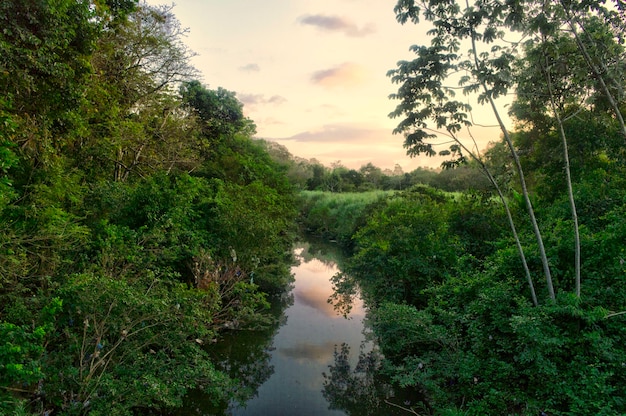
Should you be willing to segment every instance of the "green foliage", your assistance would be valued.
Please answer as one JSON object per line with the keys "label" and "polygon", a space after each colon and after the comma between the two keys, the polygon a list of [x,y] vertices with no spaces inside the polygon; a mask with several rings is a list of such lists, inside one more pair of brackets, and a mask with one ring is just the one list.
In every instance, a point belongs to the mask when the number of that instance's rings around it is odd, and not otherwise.
{"label": "green foliage", "polygon": [[[208,179],[186,175],[155,175],[147,180],[132,186],[121,184],[105,184],[93,194],[92,204],[99,207],[102,217],[94,220],[97,233],[93,250],[99,266],[110,276],[124,276],[131,280],[150,271],[192,284],[197,284],[193,265],[200,259],[215,258],[218,263],[230,263],[241,268],[257,285],[248,289],[257,294],[258,284],[263,292],[279,292],[284,289],[290,278],[285,265],[290,256],[290,216],[294,212],[289,195],[285,196],[275,189],[258,182],[243,186],[216,179]],[[257,241],[265,241],[262,246]],[[218,266],[206,266],[212,269]]]}
{"label": "green foliage", "polygon": [[[568,203],[565,194],[549,205],[538,199],[538,206],[544,217],[545,236],[555,281],[560,289],[555,303],[545,302],[548,293],[540,293],[542,306],[535,307],[530,303],[527,286],[519,265],[519,259],[507,236],[502,212],[492,198],[471,194],[451,198],[426,190],[395,195],[373,209],[367,216],[367,223],[354,236],[357,250],[344,274],[335,277],[335,288],[349,297],[358,286],[370,309],[369,321],[386,361],[377,371],[389,376],[395,386],[424,392],[424,406],[439,414],[589,414],[622,414],[626,403],[621,387],[626,376],[623,365],[625,359],[623,319],[626,308],[626,268],[624,264],[624,196],[620,176],[598,169],[583,176],[577,188],[583,208],[581,217],[594,226],[582,228],[584,281],[581,299],[574,296],[573,243]],[[524,228],[521,235],[534,277],[542,272],[531,230]],[[449,261],[441,265],[437,260],[447,253]],[[611,163],[611,172],[617,173],[621,168]],[[349,410],[351,403],[342,403]]]}
{"label": "green foliage", "polygon": [[[40,381],[47,375],[44,369],[46,346],[56,328],[56,318],[62,307],[62,300],[55,296],[38,312],[37,316],[29,316],[33,320],[26,324],[17,325],[6,321],[0,322],[0,382],[0,413],[12,412],[16,415],[27,414],[25,402],[11,398],[10,391],[17,391],[23,393],[41,392]],[[12,317],[12,313],[19,312],[19,305],[14,305],[13,310],[3,316],[6,320]]]}
{"label": "green foliage", "polygon": [[[550,242],[550,257],[556,271],[555,278],[561,288],[556,301],[536,308],[530,303],[515,251],[502,240],[501,226],[481,235],[481,214],[490,212],[490,201],[466,197],[448,202],[449,208],[435,210],[440,215],[448,211],[448,230],[462,237],[461,244],[456,246],[458,259],[447,270],[439,264],[437,270],[448,272],[444,277],[430,276],[422,281],[412,279],[410,288],[422,287],[418,297],[399,296],[402,281],[406,279],[404,272],[420,255],[429,253],[420,236],[408,233],[406,224],[415,224],[407,214],[392,204],[373,213],[367,225],[355,236],[361,249],[352,259],[351,272],[339,282],[359,286],[370,307],[370,323],[387,362],[383,370],[397,385],[425,391],[424,404],[443,414],[447,412],[477,415],[492,414],[622,414],[626,409],[621,387],[626,376],[623,365],[626,354],[624,347],[623,312],[626,308],[624,253],[623,245],[617,241],[624,236],[624,199],[615,200],[608,214],[602,215],[603,226],[596,232],[586,229],[583,234],[584,270],[583,301],[572,295],[573,269],[571,262],[573,239],[567,220],[567,202],[543,208],[550,219],[546,241]],[[472,255],[477,246],[467,243],[474,237],[477,244],[494,244],[478,258]],[[398,256],[402,247],[398,242],[402,237],[416,249],[411,255]],[[414,216],[421,227],[433,226],[434,218]],[[594,191],[601,194],[607,191],[597,186]],[[532,241],[531,235],[524,235],[523,241]],[[533,267],[538,270],[539,264],[535,257]],[[393,234],[394,229],[402,229],[403,233]]]}
{"label": "green foliage", "polygon": [[373,207],[380,203],[392,192],[376,191],[357,193],[332,193],[316,191],[303,191],[299,194],[301,199],[300,220],[302,226],[308,233],[339,242],[345,248],[349,250],[352,246],[351,238],[359,227],[363,225],[366,217]]}
{"label": "green foliage", "polygon": [[400,385],[421,386],[426,390],[429,404],[441,409],[454,405],[465,409],[468,414],[535,414],[542,411],[557,414],[612,414],[624,412],[623,399],[618,392],[623,376],[622,362],[625,352],[618,340],[621,336],[606,319],[602,309],[587,309],[575,300],[561,297],[559,306],[532,307],[525,301],[516,300],[507,281],[497,284],[483,280],[455,279],[433,290],[432,303],[422,311],[412,310],[410,306],[386,305],[376,314],[375,329],[382,335],[383,351],[396,361],[392,375]]}
{"label": "green foliage", "polygon": [[12,117],[7,113],[8,105],[3,99],[0,99],[0,209],[3,209],[11,200],[15,195],[11,182],[7,175],[9,169],[18,163],[18,159],[14,151],[15,145],[9,139],[11,135],[15,133],[15,124],[12,120]]}
{"label": "green foliage", "polygon": [[112,279],[106,276],[83,274],[74,277],[58,292],[64,304],[63,312],[59,318],[59,327],[48,347],[45,369],[51,374],[44,381],[43,387],[47,392],[49,401],[64,409],[67,414],[81,414],[88,410],[94,414],[104,414],[110,410],[118,414],[129,414],[132,409],[155,409],[179,407],[187,390],[197,388],[206,389],[218,400],[222,398],[228,380],[215,370],[200,345],[212,339],[216,334],[210,328],[217,301],[215,292],[190,289],[185,285],[167,282],[154,277],[151,281],[147,278],[134,282]]}
{"label": "green foliage", "polygon": [[[270,326],[268,292],[282,292],[288,283],[296,199],[282,167],[249,138],[254,130],[233,93],[220,89],[214,92],[190,81],[197,73],[188,60],[193,55],[180,40],[185,33],[168,7],[154,7],[131,0],[78,1],[2,2],[0,8],[0,156],[0,414],[47,413],[121,415],[174,411],[190,391],[200,391],[222,408],[237,395],[237,374],[226,374],[217,369],[204,348],[218,339],[218,330]],[[186,81],[181,92],[172,88]]]}
{"label": "green foliage", "polygon": [[202,86],[199,81],[191,81],[183,84],[180,91],[183,100],[187,106],[197,114],[202,123],[202,132],[205,137],[209,139],[217,142],[221,140],[225,137],[231,137],[237,133],[252,134],[254,131],[254,126],[252,122],[243,116],[243,106],[241,102],[237,100],[234,93],[220,87],[216,90],[210,90]]}
{"label": "green foliage", "polygon": [[195,225],[200,219],[203,207],[211,201],[212,191],[208,183],[204,180],[184,175],[179,176],[158,174],[133,186],[114,183],[104,183],[92,194],[91,204],[99,208],[99,218],[94,218],[95,240],[94,249],[101,264],[113,276],[123,274],[129,277],[146,269],[153,269],[174,272],[184,277],[189,275],[186,264],[206,240],[206,231]]}
{"label": "green foliage", "polygon": [[[197,74],[188,61],[193,55],[181,41],[186,32],[171,11],[171,6],[152,6],[142,4],[123,18],[119,17],[99,38],[91,60],[93,67],[81,113],[86,125],[80,135],[67,145],[76,156],[75,163],[80,169],[86,171],[90,180],[108,180],[125,181],[139,177],[145,177],[159,170],[175,171],[192,169],[198,165],[196,125],[181,108],[182,101],[174,89],[177,83],[191,79]],[[131,6],[126,2],[116,2],[122,7]]]}
{"label": "green foliage", "polygon": [[[291,255],[291,227],[294,211],[289,201],[279,194],[277,190],[256,181],[246,185],[240,185],[216,181],[217,188],[214,203],[206,217],[212,245],[216,248],[216,254],[222,258],[232,257],[253,275],[254,281],[261,286],[262,291],[273,293],[283,291],[290,280],[288,270],[280,268]],[[257,243],[264,240],[263,246]]]}
{"label": "green foliage", "polygon": [[448,210],[446,205],[447,195],[425,188],[413,188],[415,189],[394,196],[368,217],[367,224],[355,234],[356,252],[347,271],[356,277],[364,291],[367,300],[374,304],[386,300],[421,304],[425,301],[421,292],[430,284],[441,281],[455,267],[459,247],[457,238],[448,231]]}
{"label": "green foliage", "polygon": [[80,99],[84,77],[89,71],[88,55],[92,52],[98,29],[88,2],[79,2],[68,0],[58,1],[26,2],[2,2],[0,6],[0,24],[3,28],[0,38],[0,91],[4,97],[11,98],[16,112],[21,115],[33,115],[40,114],[60,117],[65,110],[76,107]]}
{"label": "green foliage", "polygon": [[4,387],[20,384],[24,386],[35,385],[44,375],[41,368],[41,358],[45,350],[44,345],[47,336],[54,328],[54,319],[62,305],[62,300],[58,298],[53,298],[50,303],[41,311],[40,318],[42,322],[33,328],[25,325],[17,325],[7,322],[0,323],[0,339],[3,345],[0,349],[0,384]]}

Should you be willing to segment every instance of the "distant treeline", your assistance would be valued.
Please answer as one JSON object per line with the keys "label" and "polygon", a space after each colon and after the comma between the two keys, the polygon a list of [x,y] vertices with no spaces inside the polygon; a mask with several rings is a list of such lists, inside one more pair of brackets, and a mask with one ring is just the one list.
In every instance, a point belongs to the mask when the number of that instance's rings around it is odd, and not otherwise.
{"label": "distant treeline", "polygon": [[400,190],[407,189],[414,185],[428,185],[448,192],[465,191],[471,189],[481,191],[489,189],[491,185],[487,177],[474,166],[470,165],[464,165],[454,169],[442,169],[418,168],[410,172],[404,172],[399,164],[392,169],[382,169],[370,163],[365,165],[358,169],[350,169],[344,166],[339,162],[333,163],[330,167],[324,165],[315,159],[305,159],[291,154],[286,147],[274,142],[264,140],[260,140],[274,160],[288,167],[287,174],[291,183],[301,190],[318,191],[324,191],[336,193],[347,192],[364,192],[376,190]]}

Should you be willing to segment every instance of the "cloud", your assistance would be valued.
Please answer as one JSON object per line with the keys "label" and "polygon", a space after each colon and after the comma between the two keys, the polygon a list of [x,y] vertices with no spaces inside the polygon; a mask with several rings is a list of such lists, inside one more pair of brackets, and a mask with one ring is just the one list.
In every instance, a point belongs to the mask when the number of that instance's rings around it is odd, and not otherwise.
{"label": "cloud", "polygon": [[305,15],[299,18],[300,24],[315,26],[323,31],[334,32],[342,32],[351,37],[363,37],[373,33],[376,31],[375,25],[371,23],[368,23],[361,28],[351,21],[345,18],[337,16],[330,16],[319,14],[313,15]]}
{"label": "cloud", "polygon": [[239,67],[239,70],[246,72],[259,72],[260,70],[260,68],[258,64],[254,63],[250,63],[243,66]]}
{"label": "cloud", "polygon": [[277,104],[282,104],[286,102],[287,100],[287,99],[281,96],[277,95],[272,95],[267,101],[268,103]]}
{"label": "cloud", "polygon": [[365,69],[358,64],[347,62],[331,68],[314,72],[311,77],[311,82],[315,84],[327,87],[334,87],[343,86],[347,87],[354,86],[361,84],[365,77]]}
{"label": "cloud", "polygon": [[286,146],[293,155],[309,159],[314,158],[328,167],[334,162],[340,160],[343,165],[351,169],[358,169],[370,162],[383,169],[394,169],[395,164],[400,164],[405,172],[409,172],[419,166],[430,167],[439,167],[441,159],[437,157],[431,158],[424,156],[414,159],[407,156],[406,151],[403,147],[403,137],[392,134],[391,129],[373,125],[354,123],[335,123],[321,126],[317,128],[301,132],[291,136],[279,138],[266,138]]}
{"label": "cloud", "polygon": [[273,95],[268,98],[263,94],[238,94],[237,97],[243,104],[252,107],[257,106],[255,105],[270,104],[279,105],[284,103],[288,100],[286,98],[279,95]]}
{"label": "cloud", "polygon": [[382,139],[389,133],[385,130],[377,129],[372,129],[365,127],[348,124],[331,124],[323,126],[319,129],[311,131],[305,131],[284,139],[289,141],[319,143],[354,143],[363,144],[375,142]]}
{"label": "cloud", "polygon": [[296,290],[294,294],[296,301],[302,304],[317,310],[325,316],[333,318],[338,316],[339,314],[332,304],[328,303],[328,299],[330,294],[327,288],[311,287],[304,290]]}

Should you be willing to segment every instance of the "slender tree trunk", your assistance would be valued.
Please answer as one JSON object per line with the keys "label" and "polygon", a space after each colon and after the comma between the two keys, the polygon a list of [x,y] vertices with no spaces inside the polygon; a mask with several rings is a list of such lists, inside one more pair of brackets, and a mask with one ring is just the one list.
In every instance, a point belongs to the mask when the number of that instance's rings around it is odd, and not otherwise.
{"label": "slender tree trunk", "polygon": [[[481,79],[479,81],[491,106],[514,160],[522,189],[522,193],[524,198],[534,233],[536,237],[543,269],[550,298],[555,302],[556,298],[551,273],[541,233],[535,216],[534,211],[529,195],[523,171],[519,157],[515,149],[511,138],[492,97],[485,83]],[[475,33],[472,33],[471,39],[472,47],[472,52],[474,59],[474,64],[476,69],[480,68],[478,54],[476,46]]]}
{"label": "slender tree trunk", "polygon": [[574,225],[575,241],[575,288],[576,296],[580,298],[581,292],[581,253],[579,229],[578,219],[573,190],[567,141],[562,120],[560,116],[555,102],[551,78],[548,65],[544,68],[550,99],[551,107],[558,126],[560,136],[562,140],[566,179],[568,190],[568,196],[572,213],[572,217]]}
{"label": "slender tree trunk", "polygon": [[490,171],[481,159],[470,150],[457,138],[452,134],[449,135],[462,147],[464,151],[468,154],[480,165],[482,170],[496,190],[505,209],[507,216],[508,222],[512,232],[516,245],[525,273],[531,294],[531,296],[534,306],[538,306],[538,302],[534,285],[526,259],[513,219],[508,203],[505,196]]}
{"label": "slender tree trunk", "polygon": [[494,186],[506,211],[507,217],[516,245],[525,273],[531,294],[531,296],[534,306],[538,306],[538,302],[532,278],[530,272],[520,240],[515,227],[511,212],[506,199],[495,179],[491,174],[489,170],[485,167],[483,170],[487,175],[490,181]]}

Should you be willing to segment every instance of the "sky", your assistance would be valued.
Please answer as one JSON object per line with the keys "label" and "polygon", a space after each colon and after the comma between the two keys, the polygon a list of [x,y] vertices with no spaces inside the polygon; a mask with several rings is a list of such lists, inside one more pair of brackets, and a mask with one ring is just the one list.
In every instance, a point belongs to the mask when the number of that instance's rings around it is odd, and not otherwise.
{"label": "sky", "polygon": [[[243,102],[245,115],[254,121],[257,127],[256,137],[274,141],[285,146],[295,156],[309,159],[314,158],[328,166],[336,162],[355,170],[370,162],[383,169],[393,169],[397,163],[407,172],[419,167],[437,167],[442,160],[425,157],[410,158],[403,147],[403,136],[391,133],[401,120],[388,118],[397,103],[387,97],[398,89],[386,75],[400,61],[414,58],[408,47],[414,44],[428,44],[427,25],[399,24],[394,15],[395,0],[177,0],[173,9],[182,26],[190,29],[184,43],[197,54],[191,61],[200,72],[203,84],[212,89],[222,87],[235,92],[238,99]],[[498,140],[498,128],[481,129],[477,138],[482,148],[488,141]],[[172,4],[164,1],[148,0],[149,5]],[[493,125],[492,119],[478,119],[477,123]]]}

